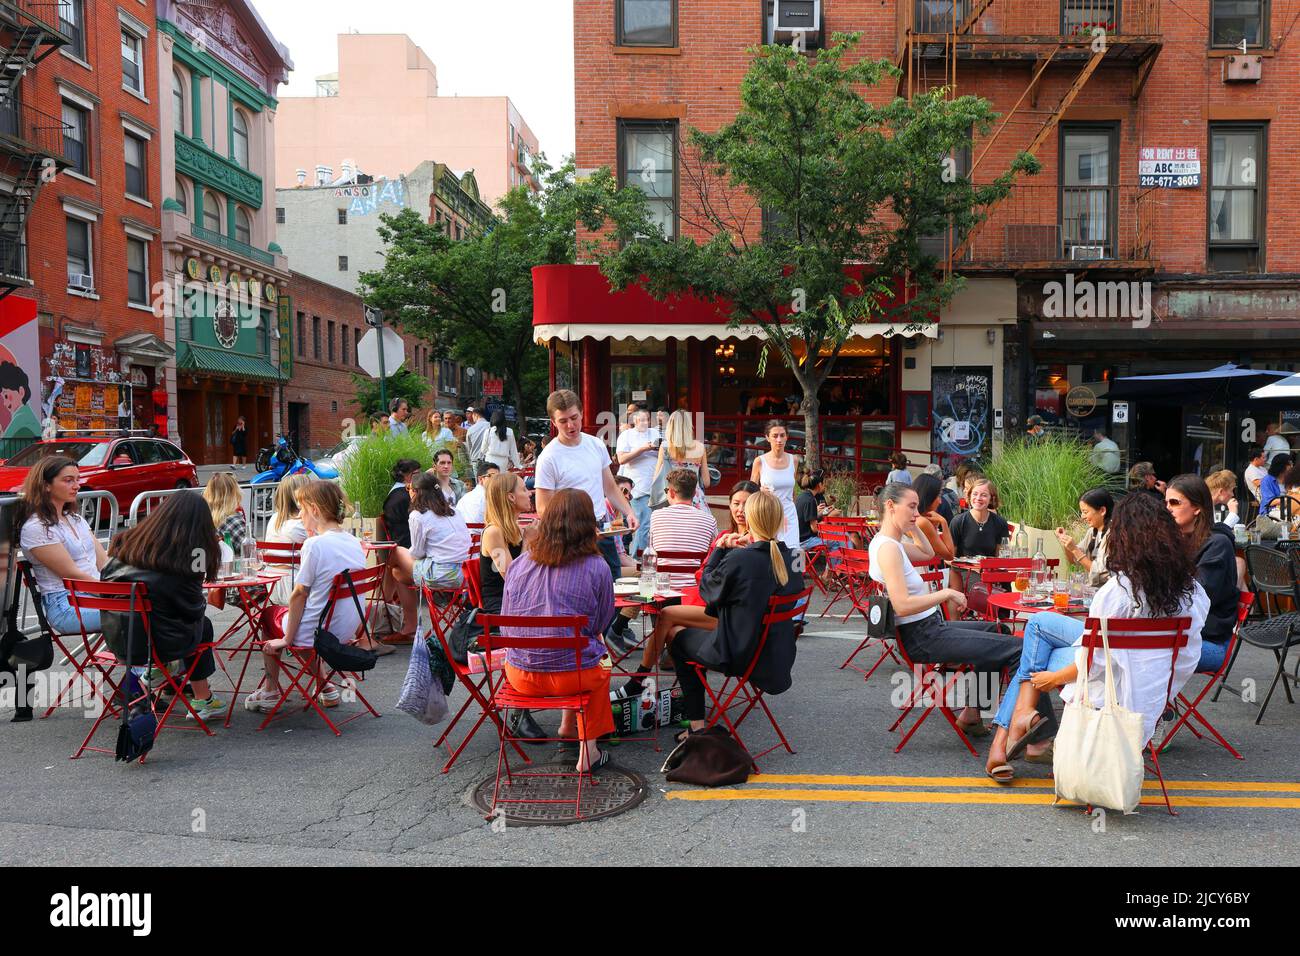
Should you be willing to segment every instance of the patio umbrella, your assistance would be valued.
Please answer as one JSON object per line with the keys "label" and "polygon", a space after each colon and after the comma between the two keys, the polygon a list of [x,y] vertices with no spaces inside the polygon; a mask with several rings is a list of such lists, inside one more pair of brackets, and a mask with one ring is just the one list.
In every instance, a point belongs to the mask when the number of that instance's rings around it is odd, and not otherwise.
{"label": "patio umbrella", "polygon": [[1216,397],[1237,398],[1255,397],[1254,391],[1278,380],[1293,377],[1289,372],[1244,368],[1231,364],[1227,364],[1207,371],[1119,377],[1112,382],[1108,397],[1112,399],[1139,398],[1176,398],[1180,396],[1208,398],[1211,391]]}
{"label": "patio umbrella", "polygon": [[1300,374],[1295,374],[1255,389],[1250,394],[1251,399],[1300,399]]}

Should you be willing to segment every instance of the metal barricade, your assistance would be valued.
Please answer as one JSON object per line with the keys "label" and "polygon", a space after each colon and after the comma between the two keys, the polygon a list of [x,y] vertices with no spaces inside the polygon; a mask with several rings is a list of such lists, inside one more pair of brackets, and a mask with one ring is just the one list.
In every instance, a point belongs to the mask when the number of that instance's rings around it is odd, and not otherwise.
{"label": "metal barricade", "polygon": [[140,493],[132,502],[125,523],[125,527],[134,527],[142,518],[146,517],[167,498],[175,494],[188,493],[202,493],[203,489],[199,487],[187,487],[156,490]]}
{"label": "metal barricade", "polygon": [[106,546],[113,536],[119,529],[121,520],[120,509],[116,496],[112,492],[100,490],[79,493],[77,497],[78,507],[82,516],[90,527],[91,532]]}
{"label": "metal barricade", "polygon": [[[264,540],[268,524],[274,509],[274,499],[280,482],[254,483],[241,484],[242,504],[247,521],[249,535],[256,540]],[[202,487],[158,490],[141,493],[132,503],[124,526],[132,527],[170,496],[183,493],[203,493]]]}

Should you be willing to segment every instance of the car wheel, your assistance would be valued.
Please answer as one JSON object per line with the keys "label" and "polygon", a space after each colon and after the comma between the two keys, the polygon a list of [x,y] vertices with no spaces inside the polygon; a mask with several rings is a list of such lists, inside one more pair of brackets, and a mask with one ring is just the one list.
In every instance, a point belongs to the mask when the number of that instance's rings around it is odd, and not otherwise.
{"label": "car wheel", "polygon": [[185,489],[193,487],[193,486],[188,480],[182,480],[177,483],[175,487],[178,489]]}

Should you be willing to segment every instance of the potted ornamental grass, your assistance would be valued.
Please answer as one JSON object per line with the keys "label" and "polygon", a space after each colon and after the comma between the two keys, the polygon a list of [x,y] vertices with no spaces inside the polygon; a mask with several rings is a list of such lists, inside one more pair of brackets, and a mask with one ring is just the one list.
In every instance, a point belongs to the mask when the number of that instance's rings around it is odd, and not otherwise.
{"label": "potted ornamental grass", "polygon": [[1029,554],[1033,554],[1041,537],[1046,557],[1061,559],[1063,568],[1069,565],[1055,534],[1055,528],[1064,527],[1078,542],[1084,531],[1078,508],[1079,497],[1089,489],[1107,485],[1107,475],[1093,462],[1089,446],[1078,441],[1048,433],[1034,440],[1024,439],[1007,442],[983,470],[997,487],[1000,514],[1028,535]]}
{"label": "potted ornamental grass", "polygon": [[349,503],[349,509],[358,509],[363,518],[373,518],[381,514],[383,504],[393,484],[392,468],[400,459],[412,459],[418,461],[424,470],[432,466],[434,453],[449,443],[427,440],[422,431],[412,430],[398,435],[372,431],[354,446],[340,465],[340,483]]}

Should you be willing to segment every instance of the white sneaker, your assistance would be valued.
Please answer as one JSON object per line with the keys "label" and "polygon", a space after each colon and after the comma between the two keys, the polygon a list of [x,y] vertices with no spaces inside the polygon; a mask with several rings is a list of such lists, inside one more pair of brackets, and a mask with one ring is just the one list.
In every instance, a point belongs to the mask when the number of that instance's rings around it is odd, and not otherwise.
{"label": "white sneaker", "polygon": [[322,705],[327,708],[331,708],[336,706],[340,703],[341,695],[340,690],[333,683],[327,683],[323,689],[319,692],[318,697]]}
{"label": "white sneaker", "polygon": [[281,696],[280,692],[264,688],[260,688],[245,699],[244,704],[245,709],[251,712],[270,713],[279,701]]}

